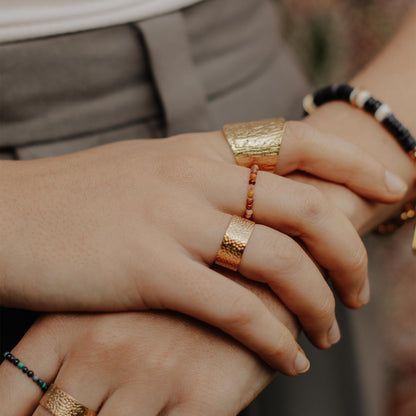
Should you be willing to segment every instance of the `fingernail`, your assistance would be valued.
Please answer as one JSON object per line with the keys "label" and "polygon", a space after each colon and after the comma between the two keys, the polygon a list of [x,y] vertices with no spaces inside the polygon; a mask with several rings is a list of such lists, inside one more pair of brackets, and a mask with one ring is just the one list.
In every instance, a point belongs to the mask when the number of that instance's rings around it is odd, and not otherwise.
{"label": "fingernail", "polygon": [[358,296],[358,300],[363,304],[367,304],[369,302],[370,298],[370,286],[369,281],[370,280],[366,279],[365,283]]}
{"label": "fingernail", "polygon": [[389,171],[385,171],[385,182],[387,187],[390,192],[395,193],[404,193],[407,191],[408,187],[406,183],[398,176],[394,174]]}
{"label": "fingernail", "polygon": [[340,340],[341,336],[340,330],[337,322],[336,319],[328,332],[328,340],[331,345],[335,344],[336,343]]}
{"label": "fingernail", "polygon": [[296,357],[295,364],[295,371],[299,374],[305,373],[305,372],[309,370],[310,366],[310,363],[302,351],[299,351]]}

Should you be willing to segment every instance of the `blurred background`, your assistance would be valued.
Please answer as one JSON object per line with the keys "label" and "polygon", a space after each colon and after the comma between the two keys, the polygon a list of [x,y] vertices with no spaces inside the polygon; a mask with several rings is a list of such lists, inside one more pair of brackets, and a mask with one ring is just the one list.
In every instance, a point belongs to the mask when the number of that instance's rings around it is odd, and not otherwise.
{"label": "blurred background", "polygon": [[[275,2],[278,8],[284,35],[297,54],[306,73],[313,84],[318,87],[332,83],[339,83],[347,81],[367,63],[384,46],[397,30],[410,5],[414,4],[416,0],[281,0]],[[385,359],[387,376],[386,395],[386,416],[416,416],[416,270],[406,277],[391,273],[391,281],[387,283],[389,296],[385,306]]]}
{"label": "blurred background", "polygon": [[299,56],[311,80],[318,86],[349,79],[352,75],[376,54],[394,33],[409,6],[415,0],[281,0],[277,3],[283,17],[282,21],[284,34]]}

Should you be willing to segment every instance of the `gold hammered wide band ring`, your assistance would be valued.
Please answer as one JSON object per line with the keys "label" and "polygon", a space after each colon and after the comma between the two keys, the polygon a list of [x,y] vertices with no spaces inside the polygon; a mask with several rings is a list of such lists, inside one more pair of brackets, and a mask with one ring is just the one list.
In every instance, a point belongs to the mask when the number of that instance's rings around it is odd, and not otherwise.
{"label": "gold hammered wide band ring", "polygon": [[263,120],[227,124],[223,126],[223,133],[230,146],[238,165],[250,168],[254,164],[258,165],[260,170],[270,172],[274,172],[283,138],[286,123],[284,118],[274,118]]}
{"label": "gold hammered wide band ring", "polygon": [[65,392],[55,385],[51,384],[49,388],[40,401],[40,405],[49,411],[52,415],[57,416],[96,416],[97,413],[83,405],[71,396]]}
{"label": "gold hammered wide band ring", "polygon": [[235,271],[237,271],[240,265],[243,254],[254,228],[255,224],[254,222],[238,216],[233,215],[231,220],[224,235],[214,263],[225,268]]}

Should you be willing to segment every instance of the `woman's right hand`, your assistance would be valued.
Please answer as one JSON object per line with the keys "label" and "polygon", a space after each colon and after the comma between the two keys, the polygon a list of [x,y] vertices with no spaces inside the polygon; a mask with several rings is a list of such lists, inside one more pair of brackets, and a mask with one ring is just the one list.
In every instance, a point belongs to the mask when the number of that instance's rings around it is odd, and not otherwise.
{"label": "woman's right hand", "polygon": [[[299,363],[299,348],[293,336],[254,293],[222,275],[221,270],[210,268],[232,214],[240,215],[244,212],[249,170],[235,165],[232,155],[220,132],[201,134],[190,134],[162,140],[142,140],[121,142],[66,156],[25,162],[2,162],[0,168],[2,203],[0,223],[0,305],[48,311],[116,311],[158,309],[170,309],[184,313],[218,327],[257,353],[270,364],[287,374],[295,375],[306,370],[307,362]],[[239,271],[247,278],[266,283],[299,319],[309,337],[318,347],[328,348],[339,339],[334,310],[334,299],[319,267],[326,268],[343,302],[354,309],[368,302],[369,294],[365,249],[350,222],[313,187],[261,171],[257,179],[255,202],[256,227],[245,251]],[[391,180],[382,165],[357,148],[336,138],[318,134],[300,123],[291,123],[284,138],[285,158],[278,159],[280,168],[286,171],[299,169],[335,182],[345,181],[350,188],[364,196],[385,202],[397,202],[406,190],[387,187]],[[313,259],[302,249],[305,244]],[[300,244],[289,236],[298,237]]]}

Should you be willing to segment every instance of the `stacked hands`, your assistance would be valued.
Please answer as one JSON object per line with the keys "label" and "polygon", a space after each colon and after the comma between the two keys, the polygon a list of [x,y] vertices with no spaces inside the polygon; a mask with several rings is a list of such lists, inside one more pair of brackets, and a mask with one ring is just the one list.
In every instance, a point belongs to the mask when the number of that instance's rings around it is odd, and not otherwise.
{"label": "stacked hands", "polygon": [[[350,308],[358,308],[367,303],[370,297],[366,251],[355,228],[353,214],[340,196],[345,188],[366,199],[386,203],[400,202],[407,190],[406,184],[363,150],[342,139],[315,130],[305,122],[288,122],[275,172],[259,171],[256,179],[253,232],[243,253],[238,274],[212,265],[232,215],[245,216],[249,168],[238,166],[222,132],[188,134],[160,140],[141,140],[121,142],[66,156],[23,162],[1,162],[3,194],[8,195],[2,209],[0,305],[49,312],[125,312],[121,314],[52,314],[41,317],[12,352],[48,383],[52,382],[101,415],[229,415],[239,413],[270,380],[277,370],[292,376],[308,370],[310,364],[296,341],[299,323],[313,344],[326,350],[341,338],[334,311],[335,300],[326,278],[330,278],[341,301]],[[48,411],[38,405],[43,392],[6,361],[0,366],[0,402],[9,416],[48,415]],[[323,192],[308,182],[318,183],[321,178]]]}

